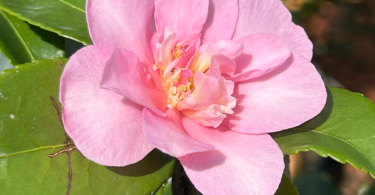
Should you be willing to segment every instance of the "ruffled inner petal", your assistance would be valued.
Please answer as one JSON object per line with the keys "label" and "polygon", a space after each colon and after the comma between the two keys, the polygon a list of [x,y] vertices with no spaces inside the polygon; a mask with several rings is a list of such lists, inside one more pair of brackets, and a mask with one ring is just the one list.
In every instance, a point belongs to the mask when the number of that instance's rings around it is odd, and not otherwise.
{"label": "ruffled inner petal", "polygon": [[146,72],[138,58],[134,53],[123,49],[117,49],[112,55],[105,65],[101,85],[104,88],[112,90],[122,95],[136,103],[154,110],[159,113],[162,113],[166,108],[167,102],[166,104],[167,97],[165,93],[161,90],[160,90],[148,79],[149,77]]}

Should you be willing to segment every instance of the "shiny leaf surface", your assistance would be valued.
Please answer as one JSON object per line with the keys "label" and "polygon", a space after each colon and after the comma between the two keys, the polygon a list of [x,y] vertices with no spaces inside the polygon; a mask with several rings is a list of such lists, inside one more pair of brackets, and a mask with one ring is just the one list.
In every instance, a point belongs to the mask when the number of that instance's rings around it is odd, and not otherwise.
{"label": "shiny leaf surface", "polygon": [[74,8],[66,3],[59,0],[47,0],[49,1],[41,0],[0,0],[0,9],[1,9],[13,15],[34,25],[39,26],[44,29],[54,32],[62,36],[81,42],[85,44],[91,44],[91,40],[88,32],[86,20],[85,13],[79,10]]}
{"label": "shiny leaf surface", "polygon": [[52,32],[46,31],[36,26],[29,25],[28,23],[13,16],[5,12],[0,10],[0,22],[1,26],[0,31],[0,52],[9,60],[12,65],[22,64],[31,62],[33,60],[46,59],[50,59],[54,57],[64,57],[64,49],[65,39]]}
{"label": "shiny leaf surface", "polygon": [[[0,75],[0,184],[1,194],[34,194],[38,195],[45,194],[66,194],[68,182],[68,161],[67,154],[61,154],[49,159],[48,154],[56,152],[63,148],[65,139],[64,130],[60,122],[56,111],[50,100],[50,94],[58,100],[59,81],[63,66],[67,59],[38,60],[33,63],[18,66],[14,69],[3,71],[4,75]],[[149,194],[159,188],[169,176],[173,168],[175,160],[171,157],[155,150],[138,163],[124,167],[105,167],[87,160],[78,150],[71,151],[72,183],[71,194]]]}
{"label": "shiny leaf surface", "polygon": [[294,154],[300,151],[307,151],[312,150],[324,158],[328,156],[341,163],[348,163],[359,169],[375,177],[375,104],[368,99],[363,97],[363,95],[338,88],[330,87],[328,90],[328,96],[326,106],[320,114],[311,120],[293,129],[271,134],[275,140],[279,145],[285,154]]}

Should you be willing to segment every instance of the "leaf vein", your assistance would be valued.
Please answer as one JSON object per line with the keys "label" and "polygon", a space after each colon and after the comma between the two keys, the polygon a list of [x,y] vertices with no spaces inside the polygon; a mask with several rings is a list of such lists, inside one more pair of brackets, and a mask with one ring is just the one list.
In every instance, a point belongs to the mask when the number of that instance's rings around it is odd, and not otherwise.
{"label": "leaf vein", "polygon": [[87,13],[85,11],[78,7],[74,5],[63,0],[59,0],[62,2],[72,7],[73,8],[78,10],[84,13]]}
{"label": "leaf vein", "polygon": [[7,16],[3,13],[4,12],[0,10],[0,14],[6,19],[12,28],[16,35],[20,40],[21,42],[24,46],[27,52],[30,56],[32,60],[35,60],[35,58],[30,49],[25,42],[25,41],[14,26]]}
{"label": "leaf vein", "polygon": [[347,144],[357,150],[365,156],[367,156],[363,151],[356,147],[354,145],[347,141],[341,138],[331,135],[321,132],[317,131],[312,131],[316,133],[317,133],[331,137],[332,137],[341,141]]}
{"label": "leaf vein", "polygon": [[4,158],[9,157],[15,155],[22,154],[26,153],[33,152],[41,150],[50,149],[54,149],[59,147],[63,147],[66,145],[64,144],[57,144],[59,145],[48,146],[44,146],[40,147],[27,150],[16,152],[4,155],[0,155],[0,158]]}

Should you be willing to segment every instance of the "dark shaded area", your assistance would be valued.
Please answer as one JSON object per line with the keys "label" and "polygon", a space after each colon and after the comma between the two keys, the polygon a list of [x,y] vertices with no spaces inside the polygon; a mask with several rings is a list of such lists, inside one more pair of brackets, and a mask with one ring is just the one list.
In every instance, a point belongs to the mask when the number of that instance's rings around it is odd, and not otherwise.
{"label": "dark shaded area", "polygon": [[301,175],[297,178],[295,179],[294,184],[298,189],[300,195],[339,195],[341,194],[337,186],[332,180],[332,179],[329,174],[320,172],[312,172],[310,173],[306,173]]}
{"label": "dark shaded area", "polygon": [[153,150],[153,151],[149,153],[146,157],[139,162],[135,164],[130,165],[123,167],[111,167],[107,166],[106,168],[111,171],[117,174],[125,176],[142,176],[153,173],[160,169],[166,164],[173,160],[174,158],[169,156],[169,155],[163,153],[156,149]]}
{"label": "dark shaded area", "polygon": [[45,30],[37,26],[32,25],[28,25],[31,27],[29,29],[39,35],[42,39],[43,40],[53,45],[57,48],[63,50],[65,49],[65,43],[63,40],[64,38],[60,36],[55,33]]}
{"label": "dark shaded area", "polygon": [[[175,165],[174,170],[172,177],[173,179],[172,186],[172,190],[174,195],[202,195],[194,186],[186,174],[180,162],[177,160]],[[211,181],[206,181],[209,182]]]}
{"label": "dark shaded area", "polygon": [[66,39],[65,46],[65,53],[67,54],[65,54],[67,58],[70,58],[75,52],[84,47],[85,46],[81,43],[74,41],[70,39]]}

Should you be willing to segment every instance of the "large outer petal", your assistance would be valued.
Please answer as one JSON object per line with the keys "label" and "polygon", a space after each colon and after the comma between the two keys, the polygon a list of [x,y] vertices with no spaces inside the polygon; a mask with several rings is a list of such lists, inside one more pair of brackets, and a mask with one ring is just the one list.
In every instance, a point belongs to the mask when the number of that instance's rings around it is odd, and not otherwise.
{"label": "large outer petal", "polygon": [[156,114],[149,109],[145,108],[143,111],[143,130],[146,138],[150,143],[163,152],[175,157],[180,157],[191,153],[200,152],[216,149],[212,145],[205,143],[203,143],[191,137],[184,132],[181,125],[180,112],[174,109],[170,109],[166,111],[167,117],[162,117]]}
{"label": "large outer petal", "polygon": [[167,96],[165,92],[159,89],[155,86],[153,82],[150,82],[148,75],[138,58],[133,52],[122,49],[116,49],[106,63],[103,72],[103,76],[101,84],[102,88],[110,89],[141,105],[152,109],[159,112],[160,115],[167,107]]}
{"label": "large outer petal", "polygon": [[239,82],[248,80],[256,78],[264,75],[272,71],[283,64],[291,55],[291,51],[283,40],[277,34],[269,33],[262,34],[252,34],[244,37],[237,42],[244,44],[244,49],[242,54],[236,59],[236,68],[235,75],[228,78],[235,82]]}
{"label": "large outer petal", "polygon": [[192,137],[215,146],[216,150],[192,154],[179,158],[188,176],[198,190],[206,195],[214,195],[218,194],[237,195],[247,194],[256,195],[273,195],[277,189],[281,179],[284,167],[283,155],[280,149],[273,139],[268,134],[256,135],[241,134],[230,130],[222,126],[217,129],[202,127],[187,117],[182,117],[182,123],[186,130]]}
{"label": "large outer petal", "polygon": [[281,36],[285,40],[292,51],[297,54],[301,55],[310,61],[312,57],[312,48],[313,46],[311,42],[308,38],[305,32],[301,27],[296,25],[292,22],[290,13],[282,3],[280,0],[239,0],[239,15],[237,23],[236,30],[233,37],[234,40],[238,40],[245,36],[250,34],[261,33],[275,33]]}
{"label": "large outer petal", "polygon": [[177,43],[188,39],[192,40],[201,32],[202,28],[206,21],[207,17],[209,2],[208,0],[158,0],[155,4],[155,15],[156,27],[162,38],[163,37],[164,29],[167,27],[171,27],[176,30],[177,33],[175,41]]}
{"label": "large outer petal", "polygon": [[88,25],[89,27],[90,35],[95,45],[104,59],[107,59],[115,49],[122,48],[134,52],[139,57],[142,62],[149,63],[151,68],[153,62],[152,53],[150,45],[152,33],[150,27],[150,22],[154,9],[154,0],[88,0],[86,8]]}
{"label": "large outer petal", "polygon": [[293,53],[288,60],[280,67],[272,72],[264,76],[247,82],[237,83],[233,96],[238,99],[236,107],[233,110],[235,115],[228,115],[225,122],[231,129],[239,132],[259,134],[279,131],[300,125],[320,113],[326,102],[326,90],[321,77],[313,65],[304,58]]}
{"label": "large outer petal", "polygon": [[202,41],[203,43],[221,40],[231,39],[233,35],[235,29],[238,16],[238,0],[210,0],[208,15],[207,20],[203,28],[202,33]]}
{"label": "large outer petal", "polygon": [[88,158],[93,161],[103,165],[116,166],[122,166],[135,163],[144,158],[153,148],[146,140],[143,134],[142,127],[142,107],[136,104],[112,91],[100,88],[100,84],[104,63],[98,53],[97,49],[93,46],[87,46],[73,55],[65,67],[61,80],[60,87],[60,100],[63,106],[63,118],[65,130],[74,141],[78,149]]}

